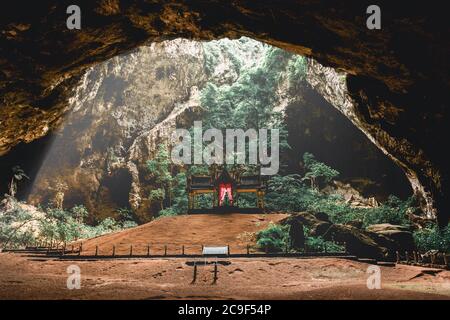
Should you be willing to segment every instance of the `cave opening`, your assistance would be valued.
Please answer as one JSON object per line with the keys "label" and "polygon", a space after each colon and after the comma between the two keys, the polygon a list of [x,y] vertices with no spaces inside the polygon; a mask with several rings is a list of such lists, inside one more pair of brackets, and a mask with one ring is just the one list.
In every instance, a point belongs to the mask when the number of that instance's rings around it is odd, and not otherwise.
{"label": "cave opening", "polygon": [[[305,174],[302,154],[311,153],[321,162],[328,164],[340,173],[339,180],[366,198],[374,197],[380,202],[386,201],[390,194],[404,199],[411,195],[411,188],[403,172],[358,129],[339,108],[343,97],[340,91],[345,90],[345,74],[329,68],[328,72],[336,83],[327,84],[331,79],[324,78],[316,63],[312,60],[248,38],[243,37],[236,40],[225,39],[206,42],[177,39],[141,47],[131,53],[118,56],[90,69],[81,80],[72,102],[71,112],[67,115],[46,153],[45,159],[32,180],[32,186],[20,195],[35,204],[50,200],[58,190],[53,185],[62,183],[64,187],[65,206],[72,206],[79,202],[101,216],[120,208],[140,211],[140,220],[144,221],[171,202],[167,196],[161,204],[148,199],[162,188],[149,174],[147,162],[154,158],[160,145],[165,143],[171,129],[178,127],[189,128],[195,120],[203,120],[209,125],[248,127],[249,123],[259,126],[254,119],[265,113],[279,115],[287,134],[288,149],[281,151],[281,174]],[[332,87],[331,95],[325,96],[321,90],[323,83]],[[36,141],[35,145],[47,141],[49,136]],[[32,152],[33,144],[29,144],[28,154]],[[255,108],[253,114],[245,110]]]}
{"label": "cave opening", "polygon": [[116,171],[110,176],[107,176],[102,180],[100,190],[100,194],[107,194],[108,199],[110,200],[113,208],[126,209],[130,209],[129,199],[129,195],[131,188],[132,178],[130,174],[126,169],[120,169]]}

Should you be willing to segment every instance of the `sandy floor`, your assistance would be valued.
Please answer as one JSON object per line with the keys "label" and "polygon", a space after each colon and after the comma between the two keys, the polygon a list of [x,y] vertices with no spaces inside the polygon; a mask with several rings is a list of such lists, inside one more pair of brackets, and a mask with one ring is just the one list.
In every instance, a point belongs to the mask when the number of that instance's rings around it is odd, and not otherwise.
{"label": "sandy floor", "polygon": [[[68,261],[15,253],[0,253],[0,299],[210,299],[450,299],[450,272],[409,266],[381,267],[381,290],[369,290],[366,285],[368,264],[343,259],[329,258],[302,259],[298,258],[236,258],[221,260],[229,264],[219,264],[217,282],[213,284],[213,265],[199,265],[196,283],[192,284],[193,276],[192,260],[187,258],[91,260],[87,261]],[[147,244],[151,244],[151,254],[162,253],[166,244],[169,254],[181,253],[181,246],[185,244],[185,253],[201,253],[201,245],[230,245],[232,253],[245,252],[247,245],[255,245],[255,232],[266,227],[271,221],[276,222],[288,215],[282,214],[258,215],[229,214],[225,215],[194,215],[163,218],[135,228],[84,241],[82,255],[92,255],[98,245],[99,254],[111,254],[112,246],[116,246],[116,254],[127,254],[133,244],[133,254],[146,254]],[[71,265],[77,265],[81,271],[81,289],[67,290],[67,268]]]}
{"label": "sandy floor", "polygon": [[[409,266],[381,267],[382,285],[381,290],[369,290],[366,285],[368,264],[353,261],[333,258],[295,259],[291,258],[237,259],[229,259],[230,265],[219,265],[217,283],[212,285],[214,265],[199,266],[196,284],[192,284],[193,268],[185,259],[135,259],[100,261],[75,261],[41,260],[10,253],[0,253],[0,299],[389,299],[450,299],[450,272]],[[78,265],[81,270],[81,289],[68,290],[66,285],[67,277],[67,267],[72,264]]]}
{"label": "sandy floor", "polygon": [[[129,254],[131,244],[134,255],[146,254],[148,244],[152,254],[163,254],[166,245],[168,254],[181,254],[183,244],[186,254],[201,254],[202,245],[208,246],[219,245],[224,246],[229,244],[231,253],[245,253],[248,245],[255,246],[255,232],[265,228],[272,222],[276,222],[289,216],[284,214],[201,214],[197,215],[184,215],[173,217],[165,217],[134,228],[88,240],[82,242],[82,255],[95,254],[95,247],[98,246],[98,255],[112,255],[112,246],[115,246],[115,254]],[[75,243],[75,249],[79,246]]]}

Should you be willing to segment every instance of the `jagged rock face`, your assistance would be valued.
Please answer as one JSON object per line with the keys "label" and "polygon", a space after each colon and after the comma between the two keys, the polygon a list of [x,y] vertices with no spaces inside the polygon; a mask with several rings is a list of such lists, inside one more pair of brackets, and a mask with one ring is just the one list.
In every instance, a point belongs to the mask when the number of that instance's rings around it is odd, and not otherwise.
{"label": "jagged rock face", "polygon": [[[321,73],[315,73],[312,65],[317,63],[310,60],[307,77],[307,82],[292,95],[285,112],[288,134],[288,142],[291,148],[288,152],[288,160],[292,169],[302,170],[302,165],[299,159],[306,152],[313,153],[318,160],[326,163],[340,172],[339,179],[350,183],[360,191],[366,197],[376,197],[378,201],[385,201],[389,195],[394,194],[403,198],[410,196],[412,192],[407,179],[401,169],[397,166],[374,144],[369,141],[366,135],[362,132],[343,114],[332,106],[341,107],[339,92],[333,91],[336,95],[323,96],[311,87],[326,82],[327,78]],[[345,74],[343,80],[345,84]],[[329,103],[325,97],[329,98]]]}
{"label": "jagged rock face", "polygon": [[446,107],[449,100],[449,21],[444,10],[431,6],[382,0],[377,3],[382,9],[382,31],[367,30],[365,23],[365,11],[370,2],[338,0],[329,2],[310,0],[290,0],[277,3],[270,1],[146,1],[92,0],[78,1],[83,13],[82,31],[72,31],[64,28],[67,3],[53,0],[31,2],[14,1],[3,8],[0,21],[0,94],[2,98],[0,116],[2,135],[0,139],[0,152],[4,154],[21,141],[31,141],[46,134],[60,123],[64,114],[70,106],[67,102],[73,88],[88,67],[136,47],[146,42],[178,37],[190,37],[200,39],[247,36],[276,45],[297,53],[314,57],[322,64],[344,70],[350,74],[347,80],[349,95],[354,102],[352,109],[353,121],[402,167],[417,189],[427,200],[428,211],[431,215],[437,209],[441,223],[447,223],[450,214],[449,185],[449,169],[440,142],[449,136],[449,111]]}
{"label": "jagged rock face", "polygon": [[[236,80],[241,70],[252,66],[262,58],[268,47],[261,43],[244,39],[237,41],[224,40],[207,43],[179,39],[142,47],[131,53],[113,58],[92,68],[84,75],[69,102],[71,112],[67,114],[61,126],[53,134],[53,140],[42,166],[33,181],[28,200],[34,204],[63,201],[64,208],[84,203],[96,219],[114,215],[117,209],[131,206],[141,217],[143,221],[151,217],[152,212],[147,199],[150,186],[147,182],[146,161],[152,158],[159,143],[165,142],[176,127],[189,127],[193,120],[199,119],[201,115],[199,91],[208,81],[221,86]],[[220,47],[233,48],[233,55]],[[240,56],[237,64],[231,57]]]}
{"label": "jagged rock face", "polygon": [[[198,42],[179,39],[141,48],[132,53],[114,58],[89,70],[81,80],[74,96],[69,100],[71,112],[67,114],[63,123],[52,135],[52,140],[42,165],[38,172],[33,174],[28,200],[36,205],[51,201],[58,206],[69,207],[84,203],[92,214],[91,218],[102,218],[113,215],[120,207],[132,207],[143,222],[151,217],[154,207],[148,198],[153,187],[146,164],[147,160],[152,159],[159,145],[167,143],[173,129],[191,127],[193,120],[201,120],[204,106],[200,101],[200,92],[208,82],[220,87],[235,83],[243,72],[254,66],[265,70],[268,76],[274,72],[279,72],[278,86],[273,88],[277,101],[275,109],[284,113],[292,149],[280,155],[290,162],[290,170],[297,173],[302,170],[299,166],[299,160],[305,151],[314,153],[321,160],[340,170],[340,179],[348,179],[368,196],[377,195],[381,201],[391,193],[406,197],[410,194],[403,173],[391,162],[343,115],[335,108],[346,94],[345,88],[332,89],[328,95],[329,103],[312,88],[311,84],[320,87],[327,79],[313,60],[309,61],[306,81],[297,81],[299,86],[291,84],[288,61],[297,58],[293,55],[285,55],[285,69],[278,66],[276,71],[266,66],[266,57],[272,49],[268,46],[253,40],[243,38],[239,40],[225,40],[206,42]],[[345,80],[345,74],[338,74],[339,78]]]}

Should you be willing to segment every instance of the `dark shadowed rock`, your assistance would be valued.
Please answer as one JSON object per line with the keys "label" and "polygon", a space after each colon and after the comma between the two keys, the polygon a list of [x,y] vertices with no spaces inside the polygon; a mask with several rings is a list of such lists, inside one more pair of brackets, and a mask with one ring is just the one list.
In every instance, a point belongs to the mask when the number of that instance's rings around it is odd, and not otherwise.
{"label": "dark shadowed rock", "polygon": [[388,255],[389,251],[387,248],[382,246],[374,240],[369,233],[360,230],[351,226],[343,225],[335,224],[337,225],[332,225],[328,233],[324,235],[324,238],[328,240],[332,240],[340,242],[345,242],[347,252],[358,257],[367,258],[381,259],[385,259]]}
{"label": "dark shadowed rock", "polygon": [[305,242],[305,236],[304,232],[303,223],[294,218],[289,218],[286,222],[286,224],[290,225],[289,233],[290,239],[290,244],[291,248],[298,250],[300,250],[304,248]]}
{"label": "dark shadowed rock", "polygon": [[371,225],[366,228],[367,231],[374,232],[379,233],[377,232],[394,231],[410,231],[408,227],[400,225],[395,225],[387,223],[382,223],[384,224],[377,224]]}
{"label": "dark shadowed rock", "polygon": [[[396,251],[411,251],[416,249],[412,233],[408,231],[403,231],[408,227],[386,224],[373,225],[370,229],[378,232],[367,231],[348,224],[347,225],[335,224],[317,219],[313,213],[307,212],[301,212],[299,213],[294,213],[289,217],[279,222],[282,224],[287,224],[295,228],[300,224],[309,229],[309,235],[313,237],[322,237],[327,240],[339,242],[345,242],[347,253],[364,258],[370,258],[382,260],[389,259],[394,259]],[[296,232],[295,237],[300,237]],[[299,241],[305,241],[301,237]]]}
{"label": "dark shadowed rock", "polygon": [[385,245],[391,251],[402,251],[406,250],[411,251],[416,249],[415,242],[413,236],[408,227],[399,225],[394,225],[386,223],[387,224],[380,224],[372,225],[367,227],[367,231],[379,235],[380,243],[384,239],[388,239],[392,245]]}
{"label": "dark shadowed rock", "polygon": [[363,222],[360,220],[354,220],[350,221],[344,224],[346,225],[354,227],[358,229],[362,229],[363,227]]}
{"label": "dark shadowed rock", "polygon": [[329,218],[328,214],[327,214],[323,212],[317,212],[313,214],[315,215],[314,216],[318,219],[322,221],[328,222],[330,221]]}
{"label": "dark shadowed rock", "polygon": [[286,222],[282,222],[288,224],[293,223],[290,221],[296,221],[307,227],[310,235],[316,237],[321,236],[326,233],[332,224],[331,222],[324,221],[320,220],[316,217],[314,213],[306,212],[302,212],[298,213],[294,213]]}

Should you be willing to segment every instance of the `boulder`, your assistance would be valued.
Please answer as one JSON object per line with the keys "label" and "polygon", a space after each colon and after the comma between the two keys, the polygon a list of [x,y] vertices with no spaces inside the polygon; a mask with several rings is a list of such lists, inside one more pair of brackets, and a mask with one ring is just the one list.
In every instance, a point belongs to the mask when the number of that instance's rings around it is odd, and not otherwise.
{"label": "boulder", "polygon": [[305,238],[303,227],[309,228],[309,235],[315,237],[322,237],[327,240],[339,242],[345,242],[347,252],[361,258],[369,258],[383,260],[395,259],[395,251],[410,251],[415,250],[414,240],[411,232],[409,232],[407,227],[389,224],[381,224],[369,226],[366,231],[362,229],[362,222],[358,221],[351,221],[345,225],[333,223],[325,220],[325,216],[320,214],[308,212],[302,212],[298,213],[292,213],[290,217],[284,219],[279,223],[291,226],[291,238],[293,243],[293,247],[302,248],[304,244]]}
{"label": "boulder", "polygon": [[299,249],[303,249],[305,244],[305,237],[303,223],[299,221],[296,219],[289,219],[286,223],[290,225],[289,233],[290,239],[290,244],[291,248],[299,250]]}
{"label": "boulder", "polygon": [[282,220],[281,223],[285,223],[291,220],[292,219],[296,220],[302,223],[309,228],[320,221],[312,213],[308,212],[294,212],[296,213],[291,213],[291,216],[287,218]]}
{"label": "boulder", "polygon": [[363,258],[385,259],[389,254],[388,248],[382,246],[374,240],[369,232],[363,231],[351,226],[336,224],[331,226],[328,232],[323,237],[327,240],[331,240],[341,242],[345,242],[346,246],[346,251],[350,254]]}
{"label": "boulder", "polygon": [[[411,251],[416,249],[415,242],[413,236],[408,227],[398,225],[386,224],[378,224],[367,227],[367,231],[378,235],[378,237],[374,235],[373,238],[377,238],[379,242],[383,242],[383,241],[390,251],[405,251],[403,250]],[[391,245],[387,245],[388,241]]]}
{"label": "boulder", "polygon": [[319,221],[312,226],[311,225],[309,234],[314,237],[317,237],[322,236],[328,232],[330,228],[333,224],[331,222]]}
{"label": "boulder", "polygon": [[[294,213],[288,218],[281,221],[282,224],[292,224],[292,221],[296,221],[301,223],[309,229],[309,235],[316,237],[321,236],[326,233],[332,224],[331,222],[318,219],[316,216],[317,213],[314,214],[309,212],[300,212],[298,213]],[[328,218],[327,214],[318,214],[323,219]]]}
{"label": "boulder", "polygon": [[362,229],[363,227],[363,222],[360,220],[351,220],[344,224],[346,225],[354,227],[358,229]]}
{"label": "boulder", "polygon": [[330,222],[328,214],[327,214],[323,212],[316,212],[314,213],[313,213],[315,217],[319,220],[327,222]]}
{"label": "boulder", "polygon": [[395,251],[401,251],[406,250],[410,251],[412,250],[416,250],[416,247],[414,239],[412,233],[408,231],[402,231],[389,230],[385,231],[381,231],[376,234],[378,234],[382,235],[394,241],[396,245]]}
{"label": "boulder", "polygon": [[384,224],[377,224],[371,225],[366,228],[366,230],[371,232],[375,232],[392,231],[392,230],[397,231],[409,231],[409,228],[401,225],[395,225],[387,223],[382,223]]}

